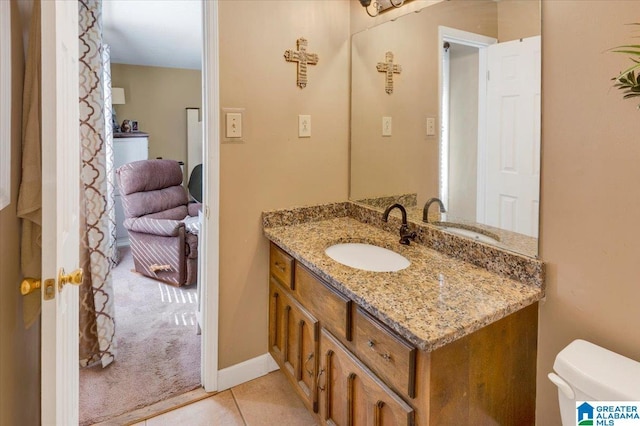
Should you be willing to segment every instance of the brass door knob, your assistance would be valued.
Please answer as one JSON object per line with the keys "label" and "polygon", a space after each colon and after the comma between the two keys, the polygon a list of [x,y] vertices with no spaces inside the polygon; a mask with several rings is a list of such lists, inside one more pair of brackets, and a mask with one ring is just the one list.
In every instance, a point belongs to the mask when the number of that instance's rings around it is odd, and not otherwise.
{"label": "brass door knob", "polygon": [[[83,270],[80,268],[67,275],[62,267],[58,275],[58,292],[62,291],[63,286],[66,284],[78,285],[82,284],[83,276]],[[42,283],[41,280],[32,278],[25,278],[22,282],[20,288],[21,294],[25,296],[42,287]],[[46,279],[44,282],[44,300],[52,300],[55,296],[55,279]]]}
{"label": "brass door knob", "polygon": [[67,284],[71,284],[77,286],[82,284],[83,278],[83,272],[82,268],[77,269],[69,274],[65,274],[64,268],[60,268],[58,278],[58,287],[59,291],[62,291],[63,286]]}
{"label": "brass door knob", "polygon": [[25,296],[33,292],[41,287],[41,282],[39,279],[29,278],[25,278],[22,282],[20,288],[21,293],[24,297]]}

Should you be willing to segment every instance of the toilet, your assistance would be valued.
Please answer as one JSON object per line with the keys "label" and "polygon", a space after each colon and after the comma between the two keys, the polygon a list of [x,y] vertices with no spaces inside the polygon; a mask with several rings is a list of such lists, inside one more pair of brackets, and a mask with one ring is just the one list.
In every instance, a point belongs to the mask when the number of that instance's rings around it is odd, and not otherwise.
{"label": "toilet", "polygon": [[559,404],[563,426],[576,426],[576,401],[640,401],[640,363],[608,350],[583,340],[575,340],[562,350],[556,357],[553,368],[555,372],[548,374],[549,379],[558,387]]}

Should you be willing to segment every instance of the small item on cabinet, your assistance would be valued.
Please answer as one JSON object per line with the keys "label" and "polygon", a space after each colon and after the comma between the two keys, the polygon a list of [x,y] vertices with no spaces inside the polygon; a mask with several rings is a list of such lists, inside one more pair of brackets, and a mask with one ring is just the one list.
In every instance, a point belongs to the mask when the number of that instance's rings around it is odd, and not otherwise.
{"label": "small item on cabinet", "polygon": [[127,132],[131,132],[131,125],[130,120],[127,119],[122,122],[121,128],[121,132],[125,133]]}
{"label": "small item on cabinet", "polygon": [[119,133],[121,130],[117,120],[115,111],[113,111],[112,114],[112,131],[115,133]]}
{"label": "small item on cabinet", "polygon": [[136,120],[131,120],[131,131],[133,132],[137,132],[138,130],[138,121]]}

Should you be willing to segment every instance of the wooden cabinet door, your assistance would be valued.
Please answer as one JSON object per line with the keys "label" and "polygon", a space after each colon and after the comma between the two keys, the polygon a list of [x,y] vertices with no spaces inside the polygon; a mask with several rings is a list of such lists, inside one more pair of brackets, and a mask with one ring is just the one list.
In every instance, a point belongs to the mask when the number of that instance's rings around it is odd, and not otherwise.
{"label": "wooden cabinet door", "polygon": [[319,322],[312,316],[296,301],[291,297],[283,287],[272,279],[270,285],[270,351],[309,409],[317,413],[317,390],[316,383],[318,359],[317,355],[319,331]]}
{"label": "wooden cabinet door", "polygon": [[284,360],[284,326],[283,324],[285,316],[284,315],[285,305],[288,298],[274,281],[273,277],[270,278],[269,295],[269,352],[277,363],[282,367]]}
{"label": "wooden cabinet door", "polygon": [[345,348],[338,340],[322,328],[319,345],[320,359],[318,382],[321,421],[323,424],[347,426],[414,425],[414,410],[390,389]]}

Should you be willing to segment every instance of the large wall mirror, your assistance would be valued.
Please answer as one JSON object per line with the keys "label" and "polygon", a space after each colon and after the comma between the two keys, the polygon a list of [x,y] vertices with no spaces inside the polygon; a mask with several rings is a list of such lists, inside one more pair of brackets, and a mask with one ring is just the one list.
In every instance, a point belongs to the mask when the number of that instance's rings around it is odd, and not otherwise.
{"label": "large wall mirror", "polygon": [[424,205],[430,198],[439,197],[448,211],[440,216],[436,205],[429,210],[429,221],[453,230],[466,229],[471,237],[489,243],[530,256],[537,256],[540,146],[540,1],[449,0],[438,3],[352,35],[351,164],[350,199],[382,208],[397,200],[407,206],[412,220],[422,222]]}

